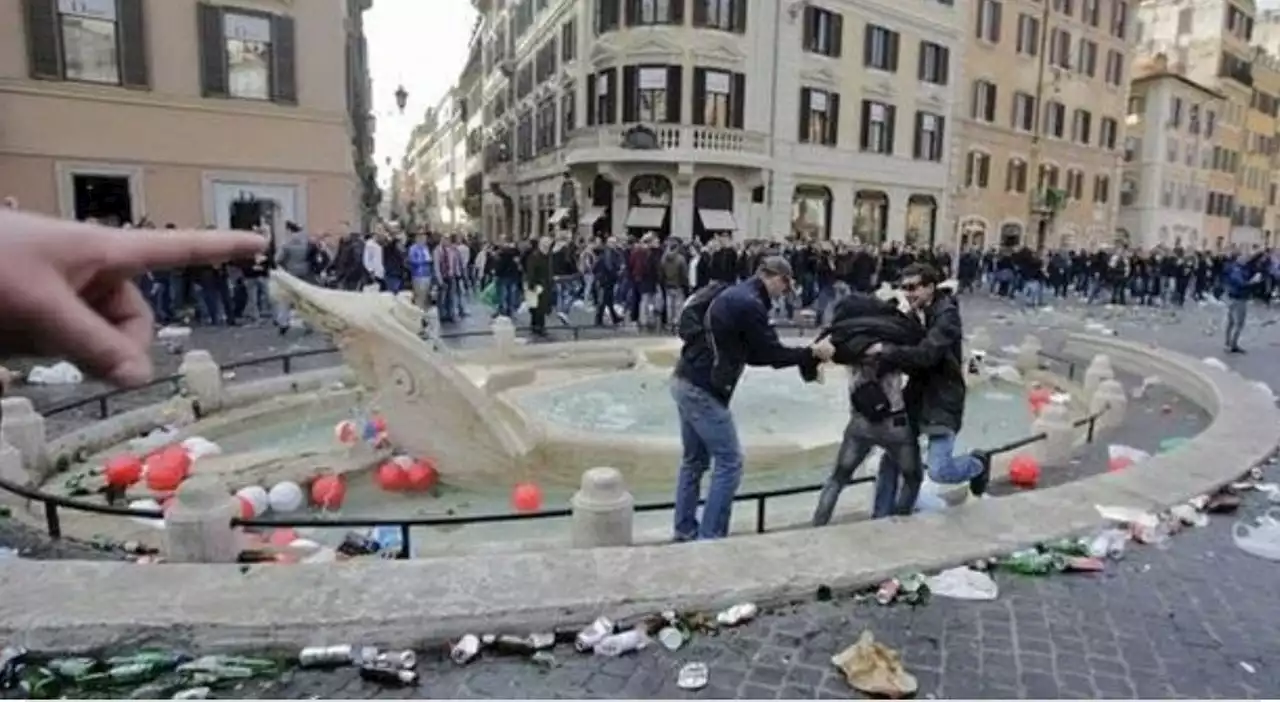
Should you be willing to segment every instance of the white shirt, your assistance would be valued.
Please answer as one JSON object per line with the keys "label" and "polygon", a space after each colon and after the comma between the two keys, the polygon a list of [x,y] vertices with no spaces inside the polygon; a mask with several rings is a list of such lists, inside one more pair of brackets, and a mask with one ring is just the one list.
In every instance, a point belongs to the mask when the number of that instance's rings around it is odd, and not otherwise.
{"label": "white shirt", "polygon": [[385,276],[382,247],[374,238],[370,238],[366,242],[363,252],[363,264],[366,271],[376,280],[383,280]]}

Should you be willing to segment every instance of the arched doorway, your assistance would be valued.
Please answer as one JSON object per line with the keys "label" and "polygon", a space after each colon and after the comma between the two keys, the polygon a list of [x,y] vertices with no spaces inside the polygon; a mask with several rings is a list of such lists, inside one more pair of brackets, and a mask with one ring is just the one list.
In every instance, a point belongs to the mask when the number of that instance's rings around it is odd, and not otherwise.
{"label": "arched doorway", "polygon": [[824,186],[803,184],[796,187],[793,195],[791,225],[792,235],[811,240],[829,240],[831,236],[831,228],[833,196],[829,188]]}
{"label": "arched doorway", "polygon": [[614,183],[602,175],[597,175],[593,180],[588,194],[591,204],[583,215],[579,224],[583,227],[589,227],[593,237],[600,238],[607,238],[612,231],[612,206],[614,199]]}
{"label": "arched doorway", "polygon": [[960,249],[974,248],[980,250],[986,248],[986,238],[989,226],[985,219],[971,216],[961,220],[959,228]]}
{"label": "arched doorway", "polygon": [[692,233],[698,241],[704,243],[714,236],[725,234],[733,235],[738,228],[734,214],[734,188],[730,182],[721,178],[701,178],[695,185],[694,192],[695,214]]}
{"label": "arched doorway", "polygon": [[936,237],[936,224],[937,202],[933,196],[920,194],[914,194],[909,197],[907,205],[907,228],[905,236],[906,245],[914,246],[925,245],[931,250],[935,245]]}
{"label": "arched doorway", "polygon": [[1000,232],[1000,246],[1003,248],[1015,248],[1020,247],[1023,243],[1024,230],[1022,224],[1015,222],[1007,222],[1001,225]]}
{"label": "arched doorway", "polygon": [[649,232],[656,233],[660,239],[665,239],[670,233],[670,209],[672,193],[671,181],[663,175],[647,174],[634,177],[629,186],[629,208],[625,222],[629,234],[640,236]]}
{"label": "arched doorway", "polygon": [[889,203],[888,195],[881,191],[861,190],[855,194],[854,206],[855,210],[854,235],[859,242],[866,245],[878,246],[886,240],[886,233]]}

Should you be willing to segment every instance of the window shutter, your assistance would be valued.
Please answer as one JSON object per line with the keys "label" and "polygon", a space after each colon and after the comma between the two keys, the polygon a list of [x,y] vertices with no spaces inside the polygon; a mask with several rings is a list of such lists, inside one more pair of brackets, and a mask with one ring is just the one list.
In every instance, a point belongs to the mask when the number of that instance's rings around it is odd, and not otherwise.
{"label": "window shutter", "polygon": [[275,16],[272,20],[272,97],[275,102],[289,104],[297,104],[296,63],[296,34],[294,18],[287,16]]}
{"label": "window shutter", "polygon": [[617,69],[611,67],[603,72],[607,88],[607,97],[606,114],[600,116],[602,123],[611,124],[617,123],[618,119],[618,82]]}
{"label": "window shutter", "polygon": [[596,125],[597,99],[597,75],[593,73],[588,75],[585,82],[586,96],[586,106],[585,125],[592,126]]}
{"label": "window shutter", "polygon": [[26,29],[26,38],[30,76],[35,79],[57,80],[62,79],[61,52],[59,44],[58,17],[55,0],[24,0],[23,6]]}
{"label": "window shutter", "polygon": [[895,151],[896,113],[896,107],[891,105],[886,105],[885,109],[887,122],[886,127],[886,148],[884,152],[887,155],[893,155]]}
{"label": "window shutter", "polygon": [[810,5],[804,5],[804,32],[802,44],[805,49],[812,50],[816,48],[817,43],[816,39],[817,33],[817,8]]}
{"label": "window shutter", "polygon": [[731,127],[739,129],[744,128],[745,105],[745,82],[746,76],[742,73],[734,73],[732,84],[732,104]]}
{"label": "window shutter", "polygon": [[695,27],[704,27],[708,22],[705,0],[693,0],[692,23]]}
{"label": "window shutter", "polygon": [[683,25],[685,12],[685,0],[671,0],[670,13],[670,23],[678,25]]}
{"label": "window shutter", "polygon": [[623,70],[622,87],[622,123],[630,123],[638,121],[638,66],[624,66]]}
{"label": "window shutter", "polygon": [[[732,12],[732,26],[734,31],[740,33],[745,33],[747,28],[747,7],[749,0],[734,0],[731,10]],[[693,0],[697,3],[701,4],[704,0]]]}
{"label": "window shutter", "polygon": [[940,62],[939,73],[939,85],[949,85],[949,47],[940,46],[939,51]]}
{"label": "window shutter", "polygon": [[811,140],[808,132],[811,101],[811,91],[807,88],[800,88],[798,132],[798,143],[807,143]]}
{"label": "window shutter", "polygon": [[874,25],[869,24],[865,26],[864,37],[864,66],[873,66],[873,43],[872,39],[875,29]]}
{"label": "window shutter", "polygon": [[123,86],[133,88],[150,88],[148,64],[147,39],[142,0],[117,0],[121,63],[121,77]]}
{"label": "window shutter", "polygon": [[969,151],[966,156],[964,184],[968,187],[975,185],[975,173],[974,168],[975,164],[976,152]]}
{"label": "window shutter", "polygon": [[899,66],[899,55],[900,35],[896,32],[886,32],[888,37],[889,57],[889,71],[896,72]]}
{"label": "window shutter", "polygon": [[229,91],[227,71],[226,43],[223,28],[223,13],[222,8],[202,2],[198,7],[200,63],[202,94],[206,97],[227,97]]}
{"label": "window shutter", "polygon": [[680,64],[667,67],[667,109],[666,122],[673,124],[680,124],[682,120],[683,70]]}
{"label": "window shutter", "polygon": [[923,156],[923,131],[924,113],[917,111],[915,117],[915,122],[913,144],[913,159],[921,159]]}
{"label": "window shutter", "polygon": [[946,144],[946,118],[941,116],[935,116],[935,128],[936,136],[933,147],[934,153],[930,155],[931,159],[935,161],[943,161],[943,144]]}
{"label": "window shutter", "polygon": [[623,0],[625,3],[625,18],[627,26],[634,26],[638,23],[639,13],[639,0]]}
{"label": "window shutter", "polygon": [[861,111],[859,144],[862,150],[867,150],[869,147],[871,109],[872,105],[871,101],[863,100]]}
{"label": "window shutter", "polygon": [[833,146],[838,145],[838,131],[840,115],[839,107],[840,105],[840,95],[831,91],[828,95],[828,132],[827,144]]}
{"label": "window shutter", "polygon": [[690,122],[694,125],[702,125],[705,123],[706,81],[706,69],[695,67],[693,73],[692,98],[692,113]]}
{"label": "window shutter", "polygon": [[992,43],[999,43],[1001,34],[1002,12],[1002,5],[998,2],[993,2],[993,30]]}
{"label": "window shutter", "polygon": [[831,45],[833,58],[842,56],[842,46],[843,30],[842,15],[835,13],[831,13],[831,28],[832,36]]}
{"label": "window shutter", "polygon": [[920,41],[918,55],[917,79],[923,81],[926,76],[927,57],[929,42]]}

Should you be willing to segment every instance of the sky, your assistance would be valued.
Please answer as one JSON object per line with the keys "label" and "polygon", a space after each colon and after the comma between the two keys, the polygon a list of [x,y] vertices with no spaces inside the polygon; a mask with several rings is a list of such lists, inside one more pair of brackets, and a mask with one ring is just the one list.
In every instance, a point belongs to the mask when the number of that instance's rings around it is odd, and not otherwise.
{"label": "sky", "polygon": [[[469,0],[375,0],[372,9],[365,14],[365,31],[368,44],[376,127],[375,142],[379,179],[386,184],[392,173],[385,160],[390,156],[393,167],[399,164],[412,129],[420,122],[427,108],[436,106],[457,78],[466,60],[468,43],[476,14]],[[395,91],[401,84],[409,94],[403,116],[396,106]]]}

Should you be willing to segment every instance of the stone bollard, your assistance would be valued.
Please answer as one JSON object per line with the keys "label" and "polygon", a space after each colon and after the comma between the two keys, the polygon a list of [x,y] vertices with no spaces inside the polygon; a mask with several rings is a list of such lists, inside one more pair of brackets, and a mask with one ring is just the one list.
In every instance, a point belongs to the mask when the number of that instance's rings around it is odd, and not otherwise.
{"label": "stone bollard", "polygon": [[1094,356],[1084,374],[1083,389],[1086,403],[1090,402],[1100,383],[1105,380],[1114,379],[1115,375],[1108,357],[1104,354],[1099,354]]}
{"label": "stone bollard", "polygon": [[193,350],[186,353],[179,369],[183,384],[191,398],[198,402],[203,415],[221,408],[223,403],[223,382],[221,369],[207,350]]}
{"label": "stone bollard", "polygon": [[968,347],[971,353],[976,351],[985,353],[990,349],[992,342],[988,330],[984,327],[977,327],[969,340]]}
{"label": "stone bollard", "polygon": [[1069,410],[1064,404],[1050,402],[1043,409],[1039,417],[1034,420],[1030,430],[1034,434],[1044,433],[1047,437],[1031,446],[1032,453],[1042,465],[1058,465],[1070,458],[1074,447],[1075,432]]}
{"label": "stone bollard", "polygon": [[21,456],[22,467],[37,481],[43,480],[48,463],[44,418],[36,411],[30,399],[23,397],[5,397],[0,402],[0,430],[4,441],[18,451]]}
{"label": "stone bollard", "polygon": [[[24,465],[21,452],[6,441],[0,440],[0,477],[11,482],[24,486],[31,486],[34,482],[31,474]],[[0,490],[0,501],[23,500],[17,496]]]}
{"label": "stone bollard", "polygon": [[1043,347],[1039,339],[1033,335],[1027,335],[1024,339],[1018,350],[1015,366],[1020,372],[1025,373],[1039,369],[1040,365],[1040,361],[1039,354]]}
{"label": "stone bollard", "polygon": [[177,491],[172,505],[165,517],[166,556],[169,562],[182,563],[232,563],[236,561],[240,551],[237,534],[231,525],[234,505],[223,484],[209,476],[194,475],[182,483]]}
{"label": "stone bollard", "polygon": [[493,319],[491,326],[495,348],[502,358],[510,358],[516,346],[516,330],[511,318],[504,316],[500,316]]}
{"label": "stone bollard", "polygon": [[621,474],[616,468],[598,467],[584,471],[580,488],[572,497],[571,544],[572,548],[587,548],[631,545],[633,539],[634,499],[626,487]]}
{"label": "stone bollard", "polygon": [[1091,415],[1095,414],[1107,408],[1097,421],[1097,429],[1109,429],[1117,427],[1122,423],[1127,407],[1127,395],[1121,383],[1113,378],[1108,378],[1099,383],[1089,402],[1089,411]]}

